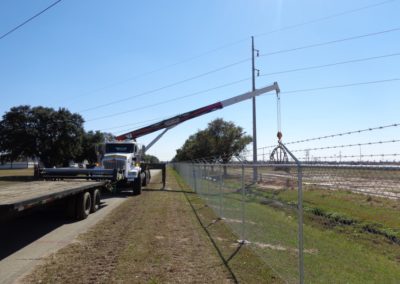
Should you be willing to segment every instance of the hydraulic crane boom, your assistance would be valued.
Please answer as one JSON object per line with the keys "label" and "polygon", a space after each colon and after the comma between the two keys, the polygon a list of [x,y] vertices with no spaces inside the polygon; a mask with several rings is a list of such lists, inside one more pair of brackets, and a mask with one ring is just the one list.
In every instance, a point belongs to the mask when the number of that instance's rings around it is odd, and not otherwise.
{"label": "hydraulic crane boom", "polygon": [[200,116],[223,108],[255,97],[271,91],[275,91],[278,94],[280,91],[277,81],[272,85],[236,96],[219,102],[184,113],[161,121],[138,129],[118,136],[116,138],[117,140],[134,139],[154,132],[162,129],[166,129],[158,136],[147,146],[145,150],[147,150],[156,142],[160,139],[162,135],[166,133],[170,129],[175,126],[186,121]]}

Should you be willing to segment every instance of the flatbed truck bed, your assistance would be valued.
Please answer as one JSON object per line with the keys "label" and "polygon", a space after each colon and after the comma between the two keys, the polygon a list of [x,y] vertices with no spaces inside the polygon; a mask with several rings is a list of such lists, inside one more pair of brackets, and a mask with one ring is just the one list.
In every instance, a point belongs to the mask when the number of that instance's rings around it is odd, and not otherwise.
{"label": "flatbed truck bed", "polygon": [[0,219],[6,218],[32,208],[49,204],[58,201],[64,205],[68,215],[76,219],[85,219],[91,213],[98,210],[100,203],[100,190],[106,186],[108,181],[69,180],[67,181],[38,181],[18,183],[0,187]]}

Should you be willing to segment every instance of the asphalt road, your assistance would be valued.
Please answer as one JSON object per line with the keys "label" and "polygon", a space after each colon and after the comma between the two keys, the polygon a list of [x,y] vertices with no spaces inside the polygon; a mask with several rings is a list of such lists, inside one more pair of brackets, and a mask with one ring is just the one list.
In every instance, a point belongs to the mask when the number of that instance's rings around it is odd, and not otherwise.
{"label": "asphalt road", "polygon": [[112,211],[116,207],[124,201],[126,197],[122,194],[118,196],[103,197],[101,209],[84,220],[77,222],[72,221],[64,217],[61,213],[53,210],[40,211],[5,222],[0,223],[0,283],[15,283],[24,275],[28,273],[45,257],[70,243],[80,234],[85,232]]}

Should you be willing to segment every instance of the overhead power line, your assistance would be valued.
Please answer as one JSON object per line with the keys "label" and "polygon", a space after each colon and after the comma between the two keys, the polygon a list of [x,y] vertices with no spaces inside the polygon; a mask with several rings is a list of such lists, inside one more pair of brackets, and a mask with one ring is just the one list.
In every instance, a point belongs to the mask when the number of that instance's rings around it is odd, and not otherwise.
{"label": "overhead power line", "polygon": [[385,1],[372,4],[352,9],[344,11],[330,15],[318,18],[303,22],[291,25],[290,25],[277,29],[255,35],[255,37],[259,37],[264,36],[278,32],[284,31],[301,27],[307,25],[316,23],[324,21],[338,17],[354,13],[369,9],[374,8],[388,4],[396,1],[398,0],[387,0],[389,1]]}
{"label": "overhead power line", "polygon": [[370,81],[360,82],[347,84],[339,85],[326,86],[320,87],[303,89],[293,90],[282,92],[280,93],[283,94],[291,94],[296,93],[309,92],[323,90],[334,89],[351,87],[358,86],[374,84],[387,83],[398,81],[400,81],[400,78],[394,78],[390,79],[386,79],[382,80]]}
{"label": "overhead power line", "polygon": [[42,14],[48,10],[53,7],[57,4],[63,0],[59,0],[57,1],[56,1],[46,8],[39,12],[33,16],[26,20],[22,23],[10,30],[4,34],[0,36],[0,40],[4,38],[15,31],[23,26],[34,19]]}
{"label": "overhead power line", "polygon": [[[394,54],[389,54],[370,57],[357,59],[338,62],[327,64],[296,68],[287,70],[273,72],[260,75],[260,77],[294,72],[303,71],[314,69],[324,68],[334,66],[347,64],[352,63],[363,62],[371,60],[381,59],[390,57],[399,56],[400,53],[392,53]],[[124,113],[133,112],[143,108],[144,109],[150,108],[159,105],[183,99],[214,90],[225,87],[230,86],[242,82],[250,80],[250,77],[239,80],[211,88],[186,95],[174,98],[157,103],[135,109],[130,110]],[[100,130],[113,130],[117,128],[122,128],[126,126],[134,126],[140,123],[134,123],[136,124],[131,124],[119,125],[114,127],[110,127]],[[370,83],[372,82],[364,82],[361,84]],[[337,86],[331,86],[327,88],[335,87],[339,87]],[[304,91],[302,90],[298,90],[294,92],[300,91]],[[150,121],[158,120],[154,119]],[[143,122],[148,122],[147,120]],[[294,91],[289,91],[290,92]]]}
{"label": "overhead power line", "polygon": [[288,73],[317,69],[325,68],[335,66],[348,64],[353,63],[363,62],[367,61],[380,59],[392,57],[400,55],[400,53],[392,53],[394,54],[389,54],[371,57],[355,59],[351,60],[337,62],[326,64],[320,65],[316,65],[304,67],[300,67],[298,68],[285,70],[281,71],[277,71],[269,73],[261,74],[260,77],[283,74]]}
{"label": "overhead power line", "polygon": [[71,100],[83,98],[82,97],[82,96],[86,96],[97,92],[117,86],[121,84],[153,74],[182,64],[187,63],[194,60],[205,56],[212,53],[237,44],[248,40],[248,38],[236,41],[221,46],[204,52],[194,56],[190,57],[187,58],[180,61],[157,68],[143,73],[132,76],[122,80],[116,81],[107,85],[88,92],[82,94],[74,98]]}
{"label": "overhead power line", "polygon": [[[246,62],[250,60],[250,58],[246,58],[238,61],[203,73],[169,84],[158,88],[147,91],[141,93],[136,95],[130,96],[107,103],[84,109],[78,112],[85,112],[94,110],[130,100],[139,97],[154,93],[171,87],[175,86],[218,72]],[[327,44],[340,42],[344,41],[357,39],[363,37],[370,36],[374,36],[389,32],[400,31],[400,28],[393,29],[379,32],[366,34],[349,38],[321,43],[300,47],[267,53],[260,56],[264,56],[284,52],[294,51],[307,48],[314,47]],[[358,59],[317,66],[313,66],[271,73],[260,75],[263,76],[269,76],[267,75],[286,73],[305,70],[314,69],[338,65],[370,60],[399,55],[398,53],[394,54],[391,54],[367,58]]]}
{"label": "overhead power line", "polygon": [[161,102],[155,103],[148,105],[139,107],[122,112],[115,113],[99,117],[97,117],[93,119],[87,120],[87,122],[116,116],[141,110],[150,108],[156,106],[160,105],[174,101],[180,100],[185,98],[190,97],[212,91],[218,89],[233,85],[250,80],[252,78],[246,78],[239,80],[235,81],[204,90],[196,92],[186,95],[166,100]]}
{"label": "overhead power line", "polygon": [[[131,123],[120,125],[109,127],[101,129],[97,129],[100,131],[111,130],[113,130],[126,127],[128,126],[133,127],[131,126],[136,126],[141,127],[142,124],[151,122],[159,120],[167,119],[167,118],[171,116],[161,116],[163,117],[159,117],[151,119],[140,121],[139,121],[135,123]],[[131,127],[130,129],[126,131],[128,131],[132,129]]]}
{"label": "overhead power line", "polygon": [[[360,82],[348,84],[319,87],[306,89],[293,90],[289,91],[281,92],[281,94],[288,94],[305,92],[321,90],[341,88],[351,87],[365,85],[383,83],[387,83],[391,82],[400,81],[400,78],[394,78],[392,79],[388,79],[373,81]],[[139,107],[134,109],[130,109],[125,111],[111,114],[87,120],[86,122],[89,122],[117,116],[124,115],[124,114],[142,110],[146,108],[152,107],[166,102],[160,102],[162,103],[157,103],[149,105],[143,107]],[[242,82],[250,79],[251,78],[247,78],[219,86],[213,88],[187,95],[183,96],[184,97],[192,96],[198,94],[227,86]],[[182,97],[171,99],[174,100],[181,99]],[[264,94],[267,96],[272,94]]]}
{"label": "overhead power line", "polygon": [[108,106],[123,102],[139,97],[150,94],[169,88],[188,82],[220,71],[224,70],[243,63],[248,61],[251,59],[247,58],[249,59],[244,59],[224,66],[190,77],[183,80],[178,81],[158,88],[143,92],[139,94],[127,97],[107,103],[99,105],[79,111],[80,112],[85,112],[89,111],[94,110]]}
{"label": "overhead power line", "polygon": [[[201,53],[197,55],[190,57],[177,62],[160,67],[150,71],[135,75],[119,81],[114,82],[105,86],[99,88],[82,94],[72,99],[73,100],[82,98],[82,96],[86,96],[105,89],[111,88],[129,81],[133,80],[149,75],[183,64],[205,56],[215,52],[238,44],[249,40],[249,36],[220,46]],[[268,35],[274,33],[284,31],[301,27],[310,24],[312,24],[327,20],[346,15],[369,9],[388,4],[398,0],[388,0],[373,4],[364,6],[334,14],[295,24],[284,27],[255,35],[255,37],[260,37]]]}
{"label": "overhead power line", "polygon": [[284,49],[266,53],[261,54],[258,56],[262,57],[279,54],[292,52],[302,50],[318,47],[323,46],[340,43],[343,42],[355,40],[363,38],[372,37],[389,33],[396,32],[400,31],[400,27],[397,27],[392,29],[381,31],[370,33],[355,36],[344,38],[329,41],[317,43],[312,44],[298,47],[288,49]]}

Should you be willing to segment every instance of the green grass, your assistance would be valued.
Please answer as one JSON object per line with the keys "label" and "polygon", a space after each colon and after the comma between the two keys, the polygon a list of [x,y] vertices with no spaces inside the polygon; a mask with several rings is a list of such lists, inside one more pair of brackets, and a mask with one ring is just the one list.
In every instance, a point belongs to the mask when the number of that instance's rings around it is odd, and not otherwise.
{"label": "green grass", "polygon": [[[306,214],[310,213],[317,216],[323,217],[331,222],[346,225],[351,225],[359,230],[384,236],[394,242],[400,244],[400,205],[397,201],[378,197],[374,197],[353,193],[346,191],[333,191],[317,189],[313,189],[304,191],[303,200],[303,204]],[[272,192],[264,191],[254,188],[264,196],[282,201],[289,204],[297,204],[297,191],[291,190],[284,190]]]}
{"label": "green grass", "polygon": [[[186,194],[187,199],[192,205],[204,229],[208,234],[226,263],[226,264],[236,276],[239,283],[285,283],[276,272],[272,270],[270,266],[263,261],[249,246],[238,246],[237,240],[238,238],[232,231],[230,227],[224,222],[220,220],[216,222],[218,214],[212,211],[212,205],[219,204],[219,199],[214,197],[207,199],[209,206],[206,205],[205,200],[196,194]],[[181,189],[190,189],[184,181],[175,171],[170,171],[175,177]],[[232,203],[232,206],[240,206],[240,203]]]}
{"label": "green grass", "polygon": [[[400,245],[396,243],[392,237],[399,236],[400,208],[398,202],[392,200],[368,196],[341,191],[334,191],[315,189],[304,191],[304,207],[305,279],[306,283],[331,283],[394,283],[400,279]],[[236,222],[227,222],[239,238],[242,233],[241,215],[245,214],[245,238],[252,242],[251,247],[285,280],[292,283],[298,282],[297,234],[298,230],[296,204],[297,206],[297,190],[278,190],[255,186],[248,187],[245,199],[245,209],[243,213],[241,203],[242,196],[238,190],[241,186],[239,181],[226,179],[223,191],[223,216],[228,220],[235,220]],[[217,212],[220,211],[219,189],[217,183],[204,180],[197,183],[201,197]]]}

